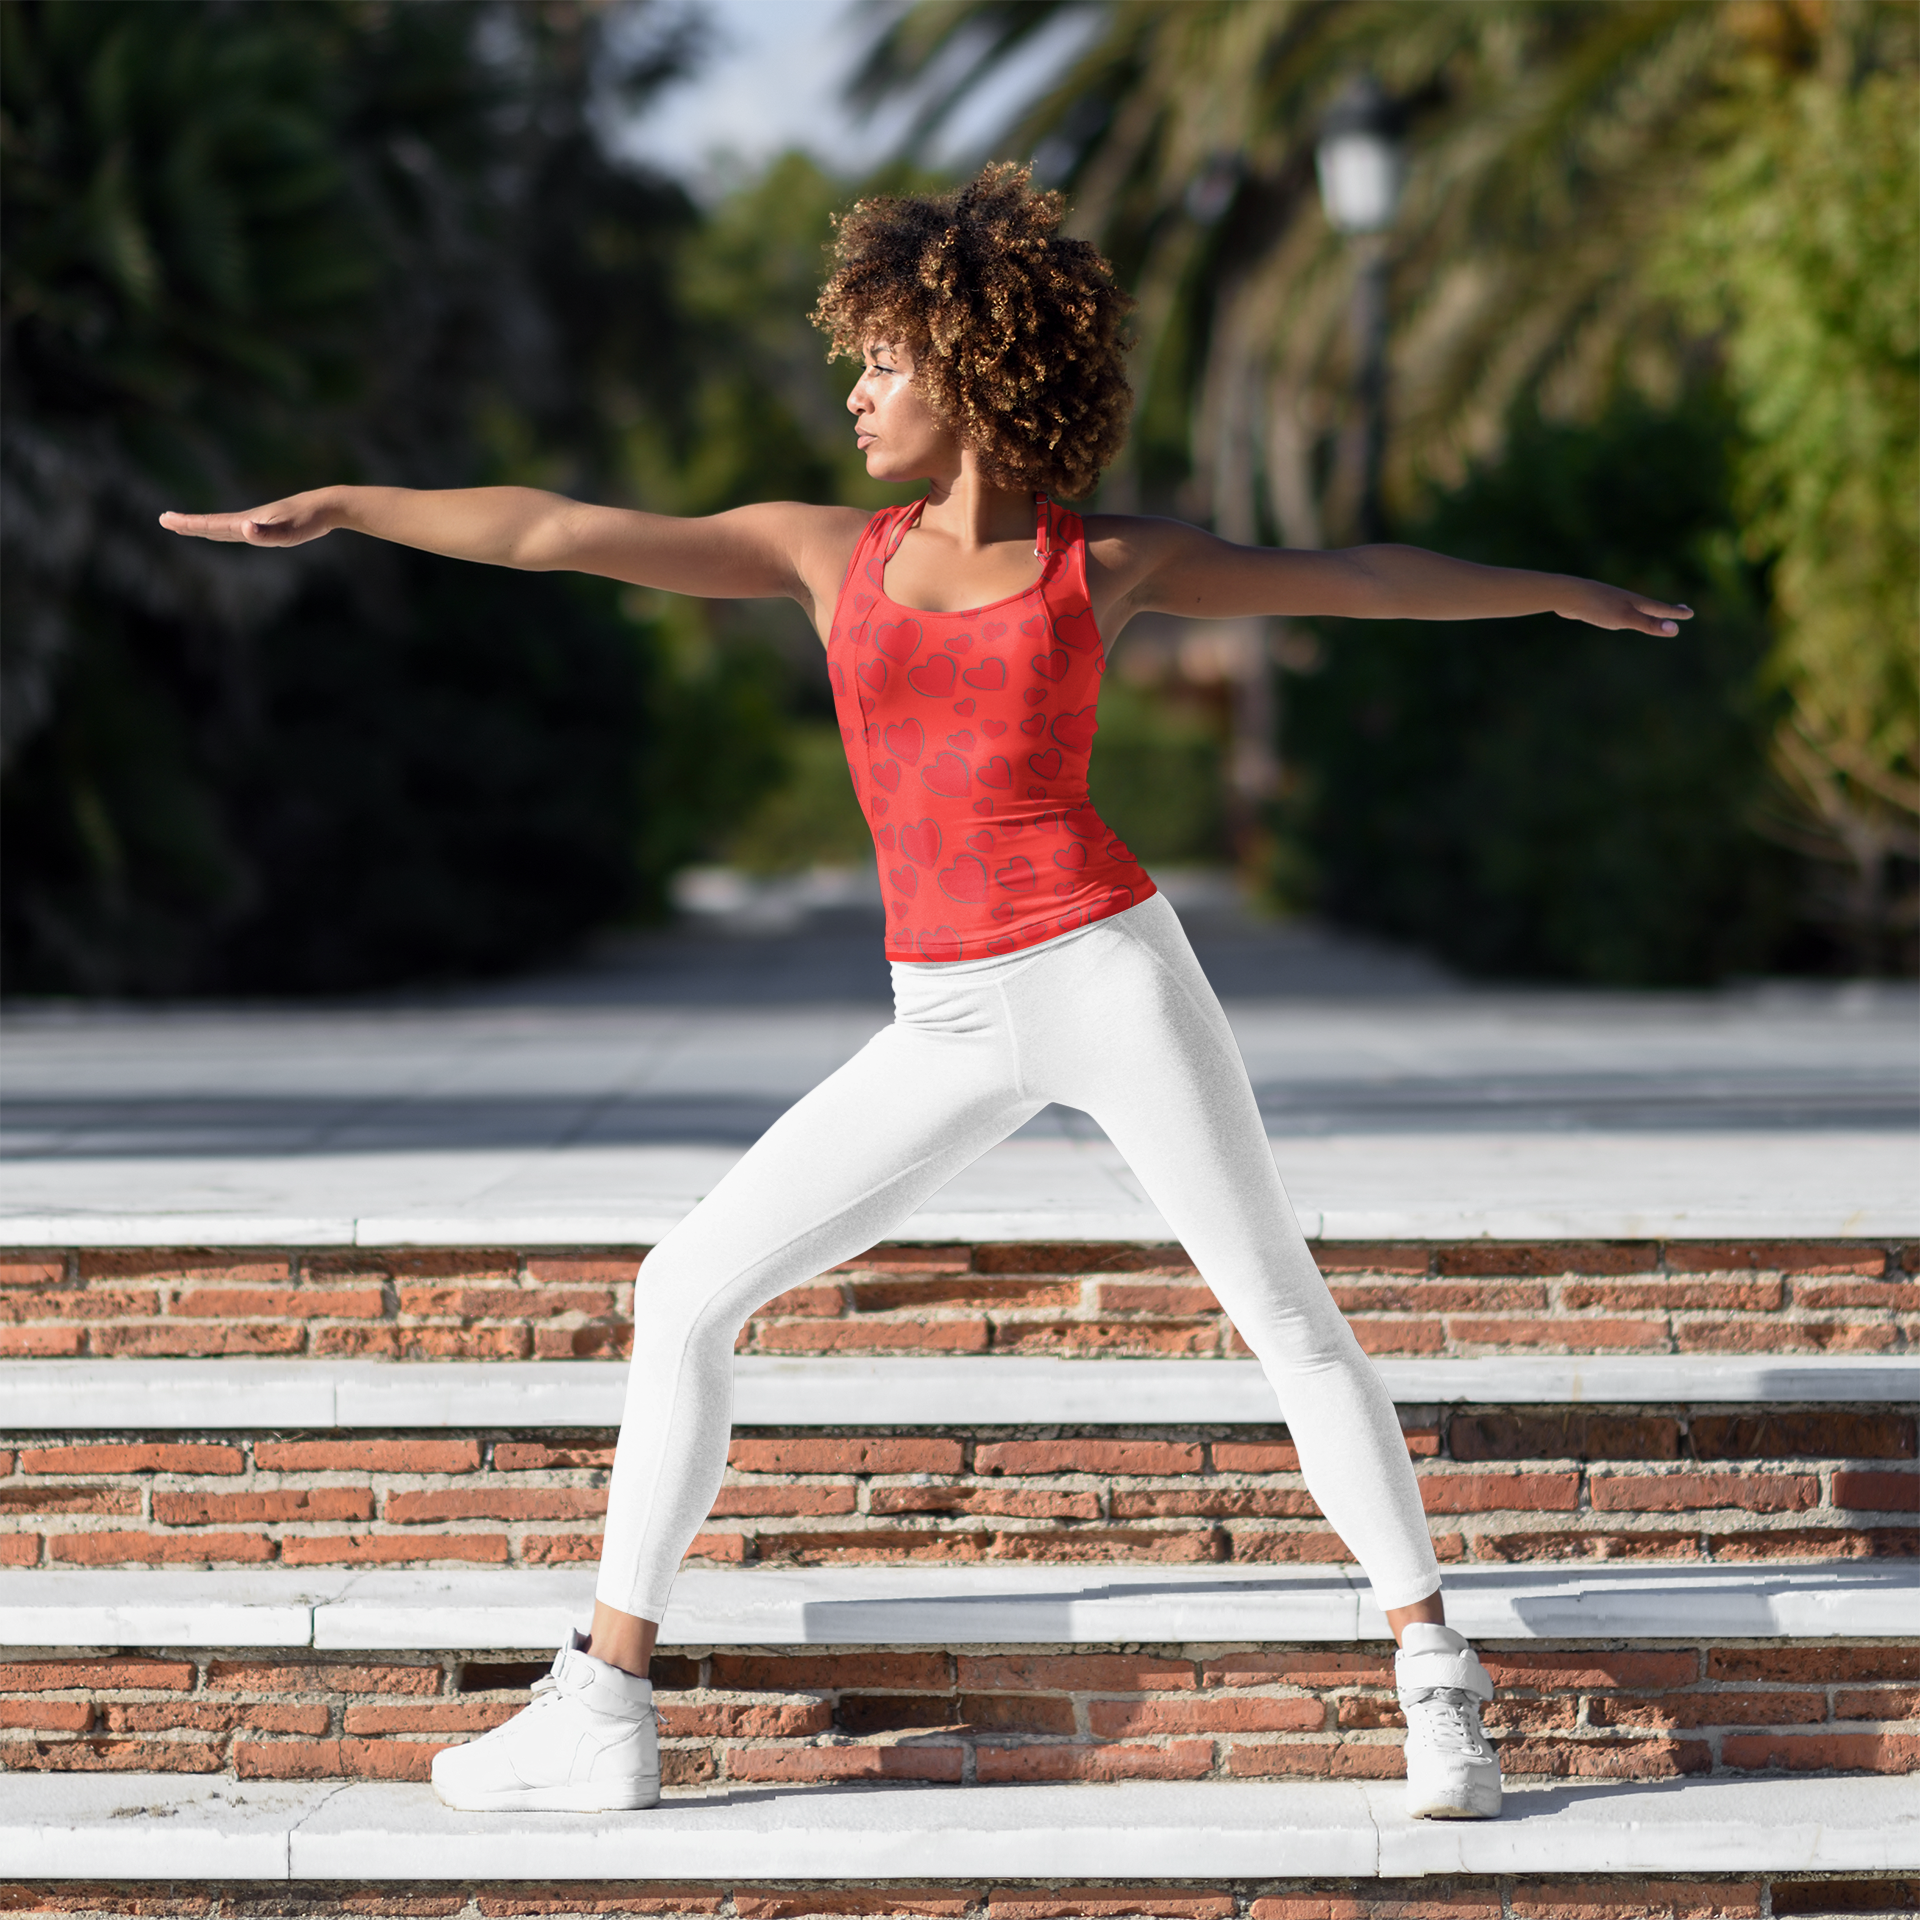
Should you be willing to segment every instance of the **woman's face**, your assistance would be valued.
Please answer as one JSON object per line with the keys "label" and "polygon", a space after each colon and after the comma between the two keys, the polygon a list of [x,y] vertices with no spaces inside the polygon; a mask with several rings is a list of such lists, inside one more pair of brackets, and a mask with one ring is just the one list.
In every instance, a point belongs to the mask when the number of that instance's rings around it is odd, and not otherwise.
{"label": "woman's face", "polygon": [[855,419],[856,445],[865,456],[870,477],[898,484],[923,479],[952,480],[961,466],[958,435],[931,409],[913,378],[914,362],[910,348],[874,337],[863,343],[864,367],[846,402]]}

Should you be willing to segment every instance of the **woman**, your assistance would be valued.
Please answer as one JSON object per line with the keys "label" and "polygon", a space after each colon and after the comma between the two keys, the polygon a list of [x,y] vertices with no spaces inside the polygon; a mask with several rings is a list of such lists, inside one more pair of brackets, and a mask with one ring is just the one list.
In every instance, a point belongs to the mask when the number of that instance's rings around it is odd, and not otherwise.
{"label": "woman", "polygon": [[1396,1637],[1411,1813],[1471,1819],[1499,1812],[1500,1771],[1478,1720],[1492,1689],[1478,1658],[1444,1622],[1439,1574],[1394,1408],[1323,1283],[1290,1209],[1232,1033],[1170,907],[1088,803],[1086,775],[1106,650],[1135,613],[1469,619],[1550,611],[1601,626],[1672,635],[1687,611],[1588,580],[1471,565],[1398,545],[1306,553],[1240,547],[1173,520],[1069,513],[1047,496],[1085,497],[1123,441],[1129,406],[1120,326],[1129,303],[1092,247],[1058,234],[1061,202],[1002,164],[953,196],[864,201],[842,220],[816,322],[864,364],[848,403],[870,475],[926,492],[879,514],[782,502],[691,520],[594,507],[530,489],[322,488],[243,513],[162,516],[176,533],[289,547],[342,527],[449,556],[528,569],[574,569],[683,594],[796,599],[822,637],[853,782],[878,848],[896,1021],[782,1118],[644,1262],[636,1295],[636,1335],[590,1634],[573,1633],[527,1711],[433,1764],[440,1796],[459,1808],[638,1809],[657,1800],[659,1773],[647,1666],[674,1572],[721,1484],[729,1435],[733,1336],[764,1302],[884,1239],[945,1182],[1052,1100],[1086,1109],[1120,1148],[1263,1366],[1285,1413],[1311,1494],[1363,1566]]}

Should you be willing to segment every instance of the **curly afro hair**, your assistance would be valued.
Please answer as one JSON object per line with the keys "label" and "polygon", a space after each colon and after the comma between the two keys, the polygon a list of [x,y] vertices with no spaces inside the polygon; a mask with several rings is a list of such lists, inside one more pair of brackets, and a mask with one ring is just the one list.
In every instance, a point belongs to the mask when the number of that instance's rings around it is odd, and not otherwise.
{"label": "curly afro hair", "polygon": [[933,408],[953,422],[993,485],[1084,498],[1124,442],[1131,404],[1121,324],[1133,301],[1115,285],[1110,266],[1092,245],[1058,234],[1065,203],[1057,193],[1032,188],[1029,167],[1000,162],[986,167],[973,181],[947,196],[881,196],[861,201],[835,221],[834,268],[812,316],[838,356],[858,357],[864,342],[877,336],[899,339],[916,354],[916,377]]}

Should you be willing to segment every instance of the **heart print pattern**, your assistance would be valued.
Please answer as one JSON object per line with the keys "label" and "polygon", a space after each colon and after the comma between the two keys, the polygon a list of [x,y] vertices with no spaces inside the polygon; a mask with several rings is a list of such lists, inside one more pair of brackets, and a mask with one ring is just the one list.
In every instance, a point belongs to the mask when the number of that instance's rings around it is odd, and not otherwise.
{"label": "heart print pattern", "polygon": [[1084,533],[1079,517],[1040,500],[1042,576],[1026,593],[988,608],[943,614],[898,606],[884,592],[885,565],[918,516],[919,503],[878,512],[866,527],[835,611],[828,647],[829,675],[853,784],[880,852],[889,959],[952,961],[1015,951],[1119,912],[1153,894],[1154,884],[1091,806],[1086,787],[1105,657],[1087,596]]}

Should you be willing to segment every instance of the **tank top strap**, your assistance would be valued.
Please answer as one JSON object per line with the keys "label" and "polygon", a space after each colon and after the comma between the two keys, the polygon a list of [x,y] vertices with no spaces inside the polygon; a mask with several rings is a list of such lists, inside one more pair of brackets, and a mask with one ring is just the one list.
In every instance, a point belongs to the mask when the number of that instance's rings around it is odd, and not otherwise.
{"label": "tank top strap", "polygon": [[[901,508],[883,509],[875,518],[876,523],[889,515],[897,516],[886,530],[883,547],[883,564],[895,557],[906,534],[917,524],[927,500],[923,496]],[[1059,546],[1059,536],[1056,532],[1056,515],[1065,520],[1074,518],[1061,513],[1044,493],[1038,492],[1034,495],[1036,512],[1035,557],[1046,560]]]}

